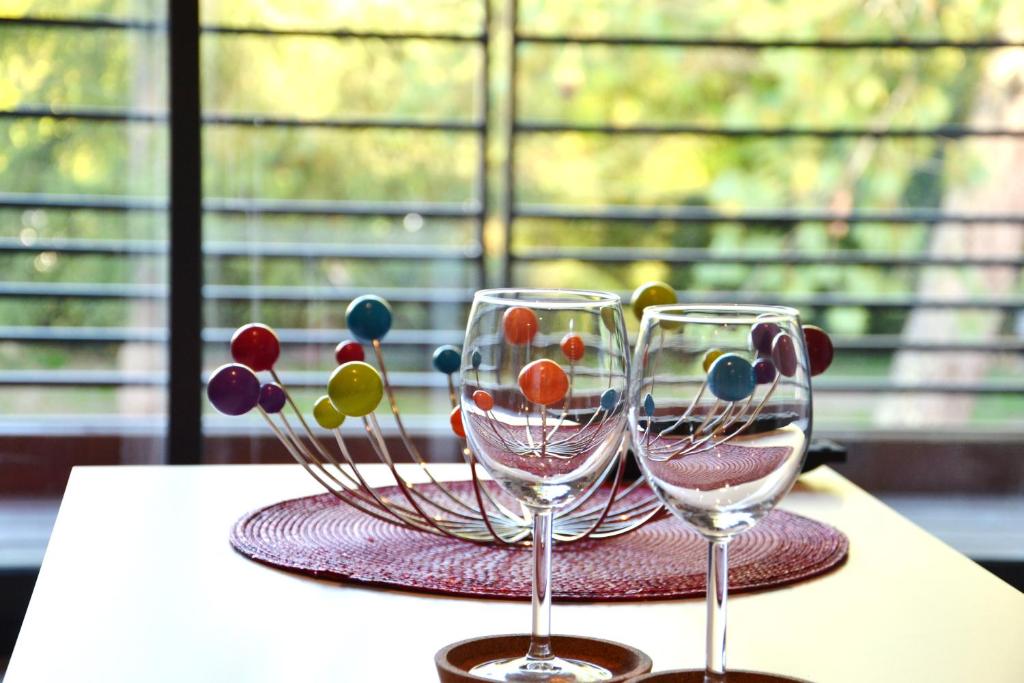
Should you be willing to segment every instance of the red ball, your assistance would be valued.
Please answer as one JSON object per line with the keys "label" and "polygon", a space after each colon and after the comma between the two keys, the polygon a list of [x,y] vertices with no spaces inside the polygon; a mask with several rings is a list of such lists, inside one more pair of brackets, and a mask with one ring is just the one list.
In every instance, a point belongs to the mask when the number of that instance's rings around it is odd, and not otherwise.
{"label": "red ball", "polygon": [[529,401],[543,405],[551,405],[560,401],[566,396],[569,388],[569,379],[564,370],[556,363],[548,359],[539,359],[525,366],[518,375],[518,383],[521,390]]}
{"label": "red ball", "polygon": [[503,316],[503,327],[505,336],[508,342],[514,345],[524,345],[529,343],[539,330],[539,322],[535,312],[526,307],[516,306],[506,310]]}
{"label": "red ball", "polygon": [[365,355],[363,347],[357,342],[350,340],[344,340],[337,345],[335,351],[335,357],[338,365],[342,365],[347,362],[354,361],[365,361]]}
{"label": "red ball", "polygon": [[250,323],[239,328],[232,337],[230,344],[232,357],[238,363],[245,365],[255,372],[270,370],[277,360],[280,354],[280,342],[275,332],[269,327],[261,323]]}
{"label": "red ball", "polygon": [[466,438],[466,434],[464,428],[462,420],[462,413],[460,407],[455,407],[450,414],[450,424],[454,433],[461,438]]}
{"label": "red ball", "polygon": [[585,351],[585,345],[583,340],[579,334],[569,332],[564,336],[560,343],[561,349],[566,358],[571,361],[578,361],[583,358]]}
{"label": "red ball", "polygon": [[476,390],[472,395],[474,402],[481,410],[490,411],[494,405],[494,400],[492,395],[488,392],[484,390]]}

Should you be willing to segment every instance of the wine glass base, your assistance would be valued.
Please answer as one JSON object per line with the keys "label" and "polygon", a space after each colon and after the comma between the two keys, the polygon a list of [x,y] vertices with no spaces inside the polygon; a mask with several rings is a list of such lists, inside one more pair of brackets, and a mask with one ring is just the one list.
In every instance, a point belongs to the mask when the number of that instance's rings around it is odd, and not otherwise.
{"label": "wine glass base", "polygon": [[[491,681],[495,680],[558,683],[565,681],[606,681],[610,683],[624,683],[650,671],[652,667],[651,659],[644,653],[632,647],[610,641],[576,636],[555,635],[551,637],[552,650],[557,655],[558,671],[523,671],[519,665],[526,662],[524,655],[529,646],[530,637],[525,634],[480,637],[452,644],[436,652],[435,662],[441,683],[461,683],[465,681]],[[502,676],[484,669],[500,662],[511,670]],[[603,677],[594,677],[596,671],[603,671],[608,674]],[[579,670],[573,670],[572,664],[584,666]]]}
{"label": "wine glass base", "polygon": [[[729,671],[723,676],[712,678],[713,683],[810,683],[803,679],[761,672],[743,671]],[[638,683],[706,683],[705,670],[676,670],[649,674],[633,679]]]}
{"label": "wine glass base", "polygon": [[505,658],[483,663],[472,668],[469,674],[490,680],[516,682],[571,683],[590,683],[610,680],[613,676],[611,672],[603,667],[583,661],[556,657],[549,660],[538,661],[522,657]]}

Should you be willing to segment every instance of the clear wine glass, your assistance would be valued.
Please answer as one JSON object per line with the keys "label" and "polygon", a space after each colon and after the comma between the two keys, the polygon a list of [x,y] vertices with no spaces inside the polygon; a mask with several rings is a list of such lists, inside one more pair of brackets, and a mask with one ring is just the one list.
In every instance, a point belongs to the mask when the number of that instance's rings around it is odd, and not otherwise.
{"label": "clear wine glass", "polygon": [[725,681],[726,612],[729,541],[754,525],[789,491],[802,468],[811,429],[811,384],[804,336],[796,309],[781,307],[729,305],[651,306],[644,311],[633,362],[628,411],[634,450],[654,492],[674,514],[689,523],[708,540],[706,682]]}
{"label": "clear wine glass", "polygon": [[589,662],[559,657],[552,652],[550,636],[552,512],[579,497],[608,470],[623,438],[626,423],[625,397],[628,378],[629,350],[619,296],[608,293],[566,290],[501,289],[477,291],[470,314],[463,348],[459,409],[464,430],[476,457],[493,479],[522,505],[533,526],[532,605],[533,613],[530,646],[524,656],[485,662],[471,670],[472,675],[504,681],[599,681],[612,677],[610,671]]}

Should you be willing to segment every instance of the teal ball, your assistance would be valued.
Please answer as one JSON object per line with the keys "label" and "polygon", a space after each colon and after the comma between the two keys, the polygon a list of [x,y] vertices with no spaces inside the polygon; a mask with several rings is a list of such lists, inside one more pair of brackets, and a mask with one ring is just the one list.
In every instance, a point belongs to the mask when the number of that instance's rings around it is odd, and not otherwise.
{"label": "teal ball", "polygon": [[459,370],[461,359],[461,354],[457,347],[450,345],[445,345],[437,348],[434,352],[432,362],[435,369],[441,372],[449,375]]}
{"label": "teal ball", "polygon": [[716,359],[709,369],[707,382],[710,392],[721,400],[729,402],[740,401],[750,396],[756,385],[756,378],[752,365],[745,358],[733,353],[726,353]]}
{"label": "teal ball", "polygon": [[608,388],[600,395],[600,405],[603,410],[610,412],[616,407],[619,397],[617,390],[613,388]]}
{"label": "teal ball", "polygon": [[390,329],[392,321],[392,314],[390,306],[386,301],[375,295],[365,295],[357,298],[351,302],[346,311],[346,320],[348,328],[354,336],[365,342],[370,342],[383,338]]}

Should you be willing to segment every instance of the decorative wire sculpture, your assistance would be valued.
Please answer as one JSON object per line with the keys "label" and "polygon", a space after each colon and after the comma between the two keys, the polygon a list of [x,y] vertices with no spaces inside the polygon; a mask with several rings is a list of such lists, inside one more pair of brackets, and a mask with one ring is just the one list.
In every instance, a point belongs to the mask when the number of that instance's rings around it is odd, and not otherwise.
{"label": "decorative wire sculpture", "polygon": [[[529,514],[512,511],[513,500],[480,479],[476,457],[466,443],[453,375],[460,369],[461,355],[455,346],[441,346],[433,354],[433,366],[446,375],[452,409],[450,420],[453,431],[462,439],[462,455],[472,474],[471,496],[460,495],[460,491],[436,479],[405,427],[384,360],[381,341],[391,327],[392,313],[388,303],[376,295],[364,295],[352,301],[346,312],[346,323],[354,336],[371,347],[377,367],[366,363],[363,344],[343,340],[335,349],[336,368],[328,379],[327,393],[315,402],[312,413],[317,424],[333,434],[337,450],[334,454],[319,441],[274,368],[281,348],[275,331],[260,323],[250,323],[236,330],[230,344],[233,361],[215,370],[207,385],[207,396],[215,408],[226,415],[242,415],[255,408],[295,461],[339,501],[377,519],[421,531],[474,542],[507,545],[529,545],[532,525]],[[610,469],[576,500],[555,514],[554,539],[562,544],[622,535],[669,514],[641,479],[625,485],[623,477],[627,460],[628,437],[624,435]],[[544,410],[539,428],[528,423],[524,438],[493,429],[493,445],[511,454],[570,459],[590,446],[574,436],[578,431],[593,435],[601,430],[575,430],[559,435],[568,417],[574,381],[573,365],[574,341],[570,332],[561,344],[571,368],[567,374],[556,362],[544,358],[526,365],[520,373],[543,375],[564,383],[564,401],[559,418],[550,427]],[[400,495],[395,496],[368,485],[354,460],[340,428],[346,417],[360,418],[369,443],[378,460],[389,468]],[[721,438],[728,439],[743,429],[734,427],[743,414],[751,422],[770,395],[770,391],[749,415],[750,398],[738,409],[735,401],[727,402],[721,413],[709,412],[693,435],[689,446],[664,451],[665,459],[684,456]],[[417,464],[429,482],[415,485],[399,473],[396,454],[389,447],[374,411],[386,396],[406,462]],[[675,303],[675,291],[662,283],[650,283],[637,289],[632,298],[633,311],[639,316],[647,305]],[[607,390],[586,426],[599,425],[622,398],[613,390]],[[493,396],[478,390],[472,400],[486,415],[493,405]],[[658,433],[659,437],[679,427],[692,413],[693,405],[675,425]],[[261,383],[256,373],[268,372],[273,381]],[[479,353],[470,357],[474,371],[480,368]],[[525,392],[540,384],[520,381]],[[648,397],[647,414],[654,415],[653,399]],[[714,388],[713,372],[706,381]]]}
{"label": "decorative wire sculpture", "polygon": [[[739,436],[784,426],[794,415],[764,414],[782,379],[794,377],[798,367],[796,347],[791,336],[773,322],[761,321],[752,325],[749,334],[749,346],[755,357],[753,362],[737,353],[711,349],[704,354],[702,364],[705,375],[693,398],[677,418],[662,416],[656,420],[653,382],[641,405],[642,442],[648,461],[663,462],[715,450]],[[822,374],[831,363],[834,351],[830,338],[821,328],[806,324],[802,328],[808,353],[808,369],[812,375]],[[710,405],[700,403],[708,393],[714,398]],[[756,400],[761,386],[767,387]]]}

